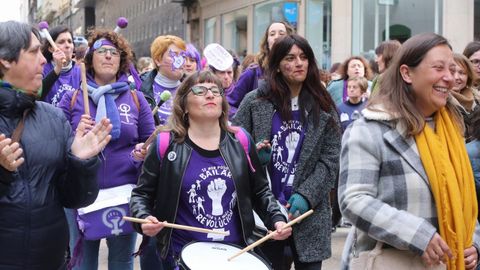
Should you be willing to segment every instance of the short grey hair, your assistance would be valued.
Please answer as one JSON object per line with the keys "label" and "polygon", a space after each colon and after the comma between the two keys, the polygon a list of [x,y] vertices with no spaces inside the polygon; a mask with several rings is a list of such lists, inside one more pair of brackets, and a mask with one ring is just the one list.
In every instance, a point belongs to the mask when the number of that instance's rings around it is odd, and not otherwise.
{"label": "short grey hair", "polygon": [[[39,32],[37,29],[30,25],[25,23],[14,21],[8,21],[6,22],[0,22],[0,59],[8,61],[18,61],[20,55],[21,49],[27,50],[31,43],[31,32],[40,40],[41,40]],[[3,73],[0,69],[0,76],[3,77]]]}

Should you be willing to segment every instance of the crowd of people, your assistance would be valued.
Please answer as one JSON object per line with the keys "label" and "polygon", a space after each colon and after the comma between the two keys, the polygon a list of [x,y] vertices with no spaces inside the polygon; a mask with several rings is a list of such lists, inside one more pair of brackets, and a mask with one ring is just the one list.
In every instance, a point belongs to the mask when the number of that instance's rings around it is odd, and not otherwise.
{"label": "crowd of people", "polygon": [[[342,269],[386,269],[379,262],[408,269],[477,269],[480,249],[479,205],[480,177],[480,41],[469,42],[463,53],[454,53],[447,39],[439,35],[427,33],[413,36],[402,44],[394,40],[383,41],[376,49],[375,68],[361,55],[350,56],[342,63],[335,63],[330,71],[320,70],[310,43],[285,22],[273,22],[265,29],[258,54],[242,57],[218,44],[206,44],[204,51],[176,36],[163,34],[152,41],[150,55],[135,60],[131,46],[121,33],[106,29],[92,29],[88,34],[88,49],[75,55],[72,30],[63,25],[48,29],[54,45],[44,39],[36,28],[24,23],[10,21],[0,23],[0,261],[0,269],[98,269],[99,244],[105,238],[108,248],[108,269],[134,269],[134,257],[139,255],[141,270],[189,269],[182,257],[183,250],[192,243],[222,243],[243,248],[257,241],[265,232],[272,233],[272,239],[255,248],[256,258],[270,269],[321,269],[323,261],[331,257],[331,235],[342,219],[351,225],[342,256]],[[208,234],[196,231],[172,229],[167,222],[209,230]],[[313,214],[290,227],[285,224],[312,209]],[[140,219],[144,223],[131,223],[123,220],[124,215]],[[136,251],[137,235],[143,236],[140,247]],[[215,255],[203,259],[215,263]]]}

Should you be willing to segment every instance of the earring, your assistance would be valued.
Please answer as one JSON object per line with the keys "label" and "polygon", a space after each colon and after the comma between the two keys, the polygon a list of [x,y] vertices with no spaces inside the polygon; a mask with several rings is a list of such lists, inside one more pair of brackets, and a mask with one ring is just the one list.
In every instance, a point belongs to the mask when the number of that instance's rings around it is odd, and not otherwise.
{"label": "earring", "polygon": [[277,69],[277,73],[280,73],[280,71],[281,70]]}
{"label": "earring", "polygon": [[186,111],[183,115],[183,120],[186,124],[188,121],[188,114]]}

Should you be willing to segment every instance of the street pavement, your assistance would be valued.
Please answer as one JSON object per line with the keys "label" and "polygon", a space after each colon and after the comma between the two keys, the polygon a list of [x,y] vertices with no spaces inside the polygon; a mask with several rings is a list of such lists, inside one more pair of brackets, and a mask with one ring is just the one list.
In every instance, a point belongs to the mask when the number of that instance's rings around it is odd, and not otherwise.
{"label": "street pavement", "polygon": [[[343,249],[344,242],[350,228],[337,228],[336,232],[332,233],[332,257],[327,260],[323,262],[322,270],[336,270],[340,269],[341,254]],[[103,239],[100,246],[99,261],[99,270],[108,270],[108,250],[106,244]],[[135,260],[134,270],[140,270],[139,261],[138,256]],[[137,249],[140,244],[141,240],[140,234],[137,238]],[[292,270],[296,269],[292,265]]]}

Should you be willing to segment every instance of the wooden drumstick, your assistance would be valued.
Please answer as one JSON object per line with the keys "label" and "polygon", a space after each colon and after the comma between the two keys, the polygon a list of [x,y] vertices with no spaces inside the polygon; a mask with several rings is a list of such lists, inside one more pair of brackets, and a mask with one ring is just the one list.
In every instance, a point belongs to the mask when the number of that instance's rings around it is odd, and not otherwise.
{"label": "wooden drumstick", "polygon": [[159,130],[157,129],[155,129],[153,133],[149,136],[145,142],[142,147],[142,149],[147,149],[148,145],[150,145],[154,139],[158,134]]}
{"label": "wooden drumstick", "polygon": [[[262,238],[251,244],[226,260],[230,261],[244,253],[249,251],[254,248],[266,241],[272,238],[276,232],[277,231],[273,231],[268,234]],[[313,209],[312,209],[292,220],[283,226],[282,229],[285,229],[292,226],[294,224],[299,222],[314,212]]]}
{"label": "wooden drumstick", "polygon": [[82,85],[82,89],[84,104],[84,112],[85,114],[90,116],[89,103],[88,94],[88,90],[86,76],[86,71],[85,64],[82,62],[80,62],[81,74],[82,82],[81,87]]}
{"label": "wooden drumstick", "polygon": [[[222,235],[227,236],[229,235],[229,232],[211,230],[207,229],[190,226],[176,224],[165,222],[163,222],[164,226],[169,228],[185,230],[189,231],[193,231],[203,233],[210,233]],[[148,220],[124,216],[123,219],[127,221],[144,224],[151,223],[153,223],[152,222]]]}
{"label": "wooden drumstick", "polygon": [[[43,21],[38,24],[38,27],[40,31],[41,31],[54,50],[59,50],[58,46],[56,44],[53,40],[49,32],[48,31],[49,26],[47,22],[45,21]],[[66,64],[66,60],[64,57],[62,60],[62,64],[64,65]]]}

